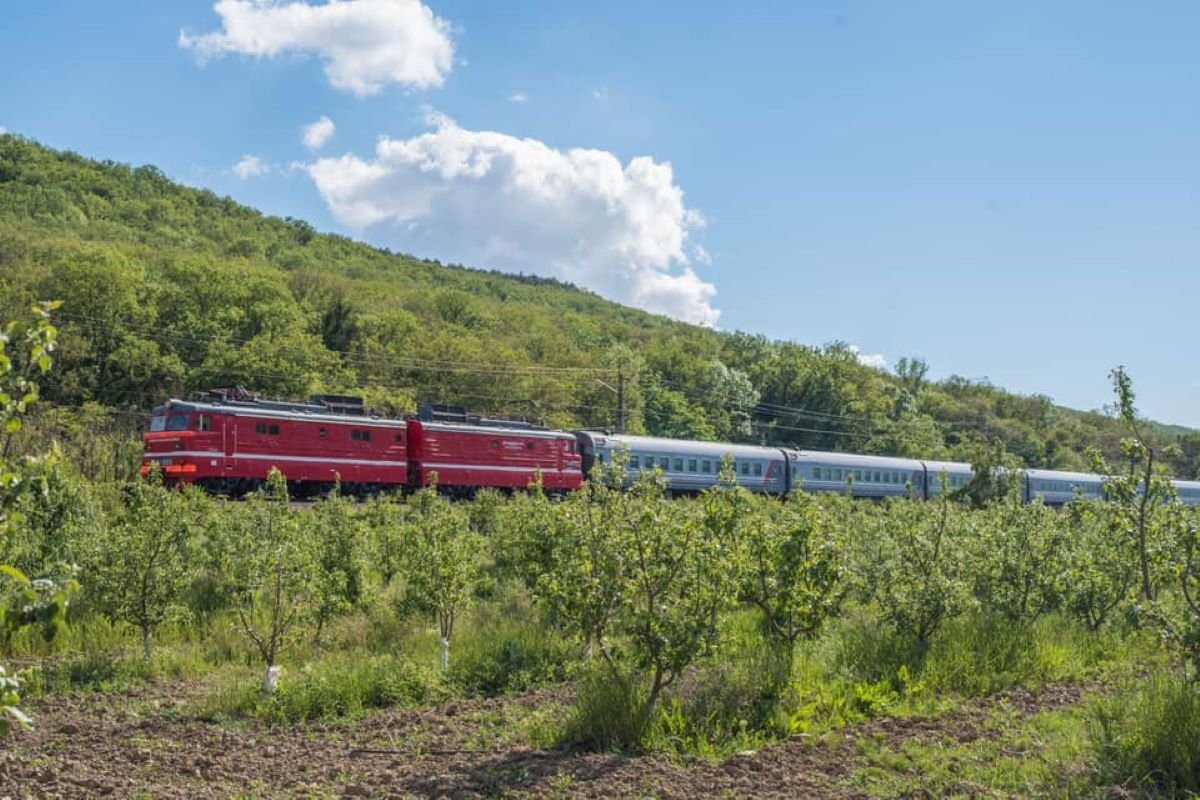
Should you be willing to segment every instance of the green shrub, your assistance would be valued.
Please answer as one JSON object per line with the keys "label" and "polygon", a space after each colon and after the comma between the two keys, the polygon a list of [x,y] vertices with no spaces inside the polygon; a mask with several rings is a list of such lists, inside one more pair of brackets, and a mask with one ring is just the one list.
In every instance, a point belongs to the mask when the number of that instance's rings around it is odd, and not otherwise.
{"label": "green shrub", "polygon": [[1045,680],[1048,676],[1037,656],[1037,646],[1031,626],[1013,622],[995,615],[973,614],[947,622],[932,642],[922,666],[921,675],[926,686],[935,691],[948,691],[967,696],[982,696],[1016,685]]}
{"label": "green shrub", "polygon": [[637,684],[636,676],[624,681],[614,680],[612,671],[599,664],[593,664],[582,670],[575,683],[576,697],[574,705],[566,718],[556,745],[578,746],[601,751],[635,751],[643,749],[653,718],[642,714],[642,698],[645,688]]}
{"label": "green shrub", "polygon": [[461,633],[447,677],[451,685],[467,694],[488,696],[525,691],[535,687],[566,680],[568,667],[576,657],[575,647],[561,635],[531,621],[507,620],[488,625],[474,625]]}
{"label": "green shrub", "polygon": [[264,698],[258,679],[241,670],[219,676],[199,702],[196,712],[202,719],[215,720],[245,718],[260,718],[279,724],[357,716],[370,709],[417,705],[436,702],[446,695],[433,668],[423,668],[406,659],[392,656],[359,657],[343,655],[314,662],[298,669],[284,669],[276,693]]}
{"label": "green shrub", "polygon": [[47,663],[41,667],[30,671],[26,688],[30,696],[42,696],[80,690],[111,691],[123,689],[130,683],[128,669],[116,656],[109,654],[85,654]]}
{"label": "green shrub", "polygon": [[901,674],[915,674],[919,671],[925,648],[913,637],[902,634],[889,627],[879,625],[877,621],[868,616],[858,615],[834,623],[812,648],[813,656],[832,676],[853,684],[874,684],[883,681],[888,683],[894,691],[903,691],[905,687],[900,679]]}
{"label": "green shrub", "polygon": [[1200,793],[1200,695],[1195,684],[1171,675],[1155,674],[1140,684],[1096,702],[1090,709],[1091,721],[1090,730],[1098,767],[1098,777],[1107,784],[1132,785],[1147,791],[1172,795]]}
{"label": "green shrub", "polygon": [[770,651],[765,646],[761,648],[762,659],[745,658],[699,668],[688,674],[678,686],[672,689],[658,710],[653,725],[646,733],[649,748],[703,756],[722,756],[741,750],[757,748],[780,733],[786,734],[786,715],[781,712],[780,697],[784,690],[779,679],[777,664],[765,663],[770,657]]}
{"label": "green shrub", "polygon": [[281,723],[359,715],[367,709],[414,705],[433,701],[443,696],[443,690],[436,674],[431,670],[422,668],[403,658],[382,656],[366,659],[344,656],[312,663],[289,675],[285,673],[275,694],[259,702],[254,709],[254,714]]}

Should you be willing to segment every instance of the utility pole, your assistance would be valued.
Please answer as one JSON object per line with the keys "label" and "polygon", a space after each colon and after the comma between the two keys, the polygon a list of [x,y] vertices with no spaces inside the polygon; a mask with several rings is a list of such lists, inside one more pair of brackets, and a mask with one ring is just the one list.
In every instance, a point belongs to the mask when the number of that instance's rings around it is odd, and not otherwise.
{"label": "utility pole", "polygon": [[617,432],[621,434],[625,433],[625,378],[623,368],[618,367],[617,393],[618,416],[617,421]]}

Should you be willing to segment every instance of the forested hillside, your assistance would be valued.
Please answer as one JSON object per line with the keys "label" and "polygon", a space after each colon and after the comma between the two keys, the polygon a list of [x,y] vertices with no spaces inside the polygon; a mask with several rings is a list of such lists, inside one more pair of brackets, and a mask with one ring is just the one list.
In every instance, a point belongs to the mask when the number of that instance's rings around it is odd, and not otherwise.
{"label": "forested hillside", "polygon": [[[57,406],[143,411],[167,398],[217,384],[239,383],[268,395],[300,397],[319,391],[361,393],[380,411],[406,411],[423,402],[456,403],[481,411],[535,417],[555,426],[614,426],[617,413],[615,386],[625,377],[628,430],[671,436],[724,439],[873,453],[970,459],[984,441],[999,440],[1027,466],[1086,469],[1093,446],[1115,460],[1122,431],[1106,416],[1063,409],[1044,396],[1024,397],[960,378],[930,383],[920,359],[903,359],[894,375],[861,366],[852,351],[838,343],[817,347],[695,327],[614,304],[559,281],[448,266],[317,232],[303,220],[271,218],[226,198],[173,183],[154,167],[97,162],[9,135],[0,137],[0,319],[16,318],[36,299],[61,299],[61,353],[43,396]],[[1181,438],[1175,473],[1192,478],[1200,461],[1200,439],[1163,428],[1159,438]]]}

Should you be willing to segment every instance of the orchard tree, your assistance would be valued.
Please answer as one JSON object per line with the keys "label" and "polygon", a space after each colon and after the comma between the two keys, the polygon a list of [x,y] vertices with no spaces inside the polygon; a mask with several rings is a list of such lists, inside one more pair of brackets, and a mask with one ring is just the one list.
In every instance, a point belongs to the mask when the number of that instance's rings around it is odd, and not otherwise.
{"label": "orchard tree", "polygon": [[[21,428],[23,415],[38,398],[37,377],[50,371],[56,340],[56,330],[49,320],[58,303],[50,302],[35,306],[29,319],[14,321],[0,329],[0,439],[3,443],[0,447],[0,537],[8,538],[16,521],[14,509],[24,493],[46,491],[45,481],[36,479],[36,464],[9,462],[12,438]],[[0,563],[0,627],[9,632],[30,625],[40,625],[46,637],[53,636],[62,626],[70,592],[75,588],[73,580],[57,581],[46,579],[31,580],[16,567]],[[0,665],[0,734],[8,733],[13,724],[28,725],[30,719],[19,709],[21,681]]]}
{"label": "orchard tree", "polygon": [[[796,492],[781,504],[762,504],[751,517],[752,522],[744,537],[745,568],[742,574],[741,594],[762,612],[766,634],[782,657],[783,674],[789,676],[796,640],[815,637],[827,619],[836,616],[845,593],[844,562],[841,546],[821,508],[811,495]],[[706,497],[706,509],[716,497]]]}
{"label": "orchard tree", "polygon": [[1138,419],[1132,382],[1123,366],[1119,366],[1110,373],[1116,399],[1115,412],[1129,435],[1121,443],[1122,454],[1128,463],[1128,469],[1120,474],[1115,474],[1097,453],[1093,458],[1094,469],[1102,474],[1114,476],[1106,483],[1106,491],[1115,511],[1112,518],[1114,533],[1131,539],[1136,556],[1140,579],[1140,598],[1151,604],[1156,600],[1158,579],[1169,557],[1170,535],[1166,528],[1171,519],[1167,509],[1176,499],[1174,488],[1165,473],[1160,457]]}
{"label": "orchard tree", "polygon": [[1010,495],[1001,502],[971,514],[976,528],[966,548],[975,578],[975,595],[982,607],[1016,622],[1029,623],[1058,604],[1067,588],[1067,551],[1069,536],[1069,519],[1039,502],[1024,505],[1018,496]]}
{"label": "orchard tree", "polygon": [[1067,609],[1094,631],[1100,629],[1115,609],[1128,600],[1136,590],[1138,569],[1131,538],[1114,534],[1111,518],[1114,513],[1111,503],[1085,500],[1077,500],[1064,511],[1068,534],[1064,557],[1066,576],[1064,583],[1064,599]]}
{"label": "orchard tree", "polygon": [[0,541],[1,559],[15,566],[27,575],[40,577],[62,571],[64,566],[81,561],[80,545],[104,527],[106,519],[91,482],[83,478],[55,442],[38,466],[28,469],[27,478],[39,483],[39,491],[24,493],[14,509],[21,519],[6,541]]}
{"label": "orchard tree", "polygon": [[313,643],[320,649],[322,633],[330,620],[358,605],[363,595],[362,531],[349,502],[340,494],[340,483],[328,496],[318,502],[302,520],[309,529],[307,538],[314,550],[314,614],[316,626]]}
{"label": "orchard tree", "polygon": [[545,532],[554,539],[553,554],[539,583],[539,600],[551,610],[551,617],[585,641],[595,643],[610,675],[636,707],[632,730],[637,737],[644,732],[662,695],[698,657],[709,651],[716,641],[718,615],[736,602],[736,566],[731,562],[727,526],[720,523],[708,525],[686,504],[666,501],[661,475],[644,472],[628,491],[620,489],[627,477],[619,457],[562,506],[562,523]]}
{"label": "orchard tree", "polygon": [[193,547],[204,511],[205,498],[194,490],[177,491],[163,487],[160,473],[156,469],[146,481],[137,481],[125,487],[124,502],[114,522],[91,538],[88,562],[88,591],[109,618],[135,625],[141,633],[143,659],[151,660],[153,635],[160,625],[181,608],[183,596],[192,578]]}
{"label": "orchard tree", "polygon": [[403,521],[409,512],[409,508],[399,503],[392,497],[386,494],[371,498],[361,512],[361,520],[366,529],[366,547],[384,589],[391,585],[394,578],[402,572],[405,559],[405,541]]}
{"label": "orchard tree", "polygon": [[470,519],[461,507],[438,495],[436,486],[418,491],[409,501],[412,512],[406,526],[406,577],[411,600],[434,616],[437,623],[442,651],[441,662],[443,670],[448,668],[451,641],[457,619],[470,606],[479,577],[479,558],[484,546],[482,540],[471,528]]}
{"label": "orchard tree", "polygon": [[226,515],[223,570],[231,589],[240,628],[257,649],[265,668],[262,687],[264,694],[274,693],[279,675],[278,660],[281,652],[297,638],[297,632],[312,611],[316,592],[316,563],[306,527],[290,507],[286,479],[273,468],[263,489],[248,497],[235,512]]}
{"label": "orchard tree", "polygon": [[1193,510],[1177,506],[1171,511],[1178,517],[1179,545],[1180,558],[1175,571],[1183,601],[1177,609],[1157,609],[1164,638],[1183,656],[1189,679],[1200,683],[1200,525]]}
{"label": "orchard tree", "polygon": [[923,646],[944,621],[962,612],[970,599],[963,573],[962,540],[966,538],[967,518],[959,505],[947,494],[944,475],[942,491],[937,497],[926,502],[889,499],[882,514],[875,516],[878,527],[867,535],[879,537],[882,546],[879,574],[874,582],[875,596],[885,620],[899,631],[911,635]]}

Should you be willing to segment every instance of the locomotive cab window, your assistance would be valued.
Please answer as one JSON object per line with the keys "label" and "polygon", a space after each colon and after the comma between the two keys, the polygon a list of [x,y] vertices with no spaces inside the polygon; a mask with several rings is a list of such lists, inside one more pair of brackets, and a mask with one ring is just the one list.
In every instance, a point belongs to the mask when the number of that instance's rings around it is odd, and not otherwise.
{"label": "locomotive cab window", "polygon": [[172,414],[168,415],[159,415],[152,417],[149,432],[174,431],[180,431],[187,430],[189,418],[187,414]]}
{"label": "locomotive cab window", "polygon": [[212,416],[208,415],[198,415],[196,418],[195,429],[199,431],[211,431],[213,428]]}

